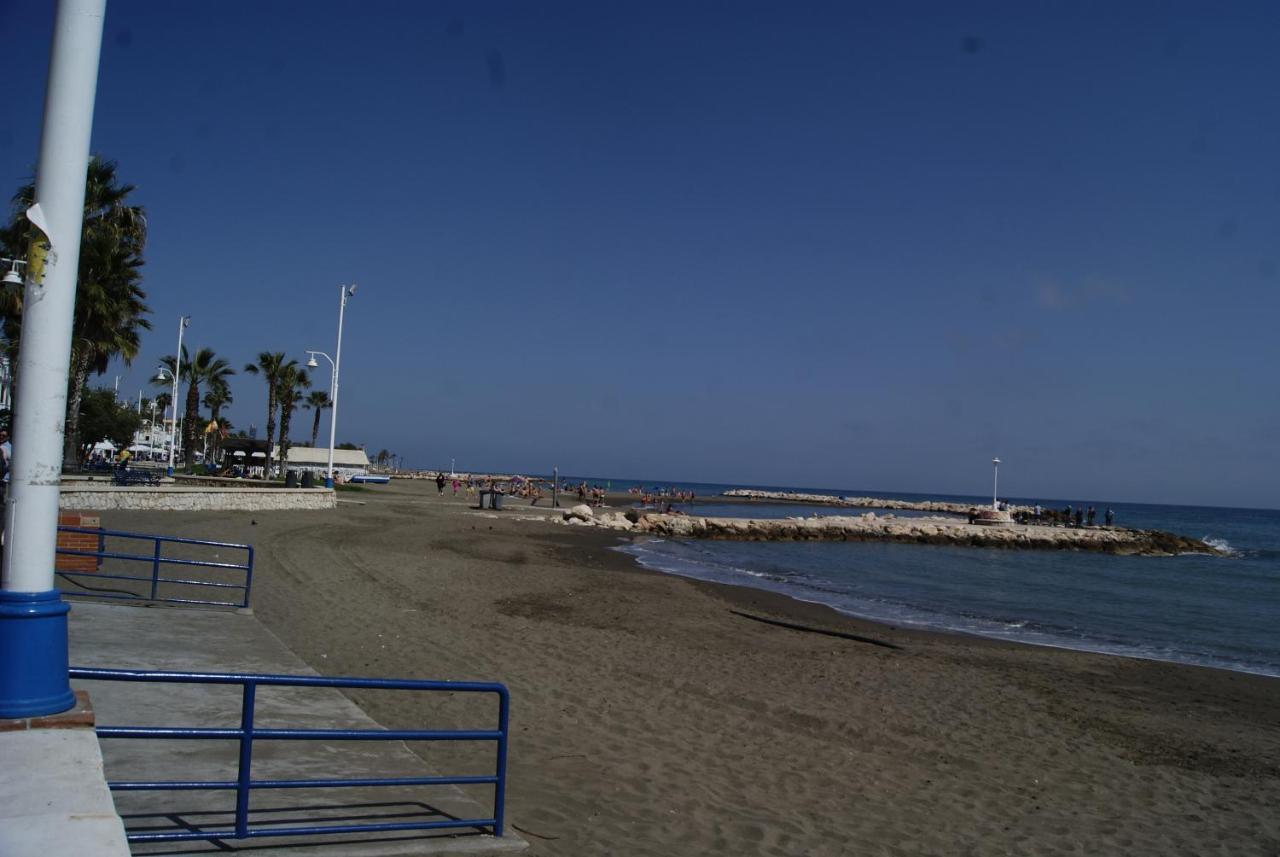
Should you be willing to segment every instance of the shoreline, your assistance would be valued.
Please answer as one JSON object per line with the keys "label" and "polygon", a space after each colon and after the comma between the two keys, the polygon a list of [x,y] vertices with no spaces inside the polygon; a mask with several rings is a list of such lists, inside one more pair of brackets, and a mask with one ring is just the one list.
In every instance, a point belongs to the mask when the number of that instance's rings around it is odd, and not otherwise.
{"label": "shoreline", "polygon": [[[103,513],[107,528],[254,543],[259,553],[253,600],[256,615],[301,658],[322,674],[504,681],[513,693],[508,811],[536,857],[589,854],[682,855],[905,853],[1079,853],[1271,855],[1280,841],[1280,723],[1280,682],[1270,677],[874,623],[776,593],[649,570],[616,549],[621,533],[550,524],[551,509],[518,505],[500,513],[480,512],[419,482],[371,489],[333,511],[253,513]],[[392,694],[352,692],[353,700],[387,728],[453,727],[447,711]],[[831,636],[750,620],[742,612],[847,635]],[[421,751],[441,767],[464,747]]]}
{"label": "shoreline", "polygon": [[[624,549],[629,545],[664,537],[645,534],[633,536],[614,534],[613,544],[603,545],[610,552],[625,558],[624,564],[613,569],[626,573],[657,574],[685,581],[693,586],[747,607],[762,607],[781,617],[801,622],[820,623],[835,623],[842,620],[856,624],[856,628],[842,629],[862,635],[877,636],[878,631],[934,636],[959,640],[1065,652],[1096,657],[1121,659],[1173,667],[1206,670],[1280,681],[1280,674],[1264,672],[1221,665],[1167,659],[1130,653],[1072,646],[1068,644],[990,636],[977,631],[934,627],[906,621],[899,621],[860,615],[820,601],[805,599],[793,594],[757,587],[747,583],[709,580],[643,565],[640,558]],[[588,539],[592,534],[607,538],[606,534],[586,528],[574,529]]]}

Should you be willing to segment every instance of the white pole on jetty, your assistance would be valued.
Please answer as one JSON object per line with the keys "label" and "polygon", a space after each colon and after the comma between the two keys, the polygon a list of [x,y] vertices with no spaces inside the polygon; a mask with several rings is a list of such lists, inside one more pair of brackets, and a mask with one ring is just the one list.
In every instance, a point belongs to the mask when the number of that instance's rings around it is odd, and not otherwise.
{"label": "white pole on jetty", "polygon": [[18,378],[13,458],[5,506],[4,562],[0,586],[0,718],[39,716],[68,710],[75,702],[68,680],[67,605],[62,600],[54,580],[60,480],[71,345],[87,172],[106,0],[59,0],[56,8],[33,205],[26,213],[29,229],[23,324],[17,371]]}
{"label": "white pole on jetty", "polygon": [[993,470],[994,474],[993,479],[993,511],[998,509],[998,468],[1001,460],[998,457],[993,459]]}

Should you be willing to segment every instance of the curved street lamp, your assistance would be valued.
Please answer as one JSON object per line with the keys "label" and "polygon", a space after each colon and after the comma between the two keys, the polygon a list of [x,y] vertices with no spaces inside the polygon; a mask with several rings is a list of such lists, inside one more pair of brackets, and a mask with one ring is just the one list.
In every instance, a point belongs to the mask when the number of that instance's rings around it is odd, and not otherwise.
{"label": "curved street lamp", "polygon": [[330,390],[331,410],[331,420],[329,440],[328,463],[324,487],[330,488],[334,487],[334,453],[338,407],[339,377],[345,307],[347,301],[357,290],[357,284],[341,285],[339,316],[335,356],[331,357],[324,352],[316,350],[305,350],[309,357],[306,367],[316,369],[319,365],[315,359],[317,355],[324,357],[331,365],[331,386]]}

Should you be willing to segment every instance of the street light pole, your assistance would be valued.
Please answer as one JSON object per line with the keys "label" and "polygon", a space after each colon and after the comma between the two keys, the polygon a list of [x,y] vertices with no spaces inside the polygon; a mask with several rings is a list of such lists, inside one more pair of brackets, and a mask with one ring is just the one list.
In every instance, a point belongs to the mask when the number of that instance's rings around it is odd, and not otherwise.
{"label": "street light pole", "polygon": [[178,406],[179,382],[181,371],[182,343],[184,331],[191,321],[191,316],[181,316],[179,321],[177,350],[175,354],[175,369],[173,373],[173,391],[172,396],[173,418],[173,433],[171,437],[168,474],[171,478],[175,471],[175,458],[178,430]]}
{"label": "street light pole", "polygon": [[993,504],[992,506],[993,510],[998,510],[998,468],[1000,463],[1001,463],[999,458],[993,458]]}
{"label": "street light pole", "polygon": [[331,419],[326,487],[334,487],[334,451],[338,405],[340,366],[343,327],[346,301],[356,292],[357,284],[341,286],[340,308],[338,325],[336,350],[333,362]]}
{"label": "street light pole", "polygon": [[24,288],[23,334],[19,351],[14,451],[5,506],[4,564],[0,579],[0,718],[40,716],[65,711],[75,703],[68,679],[67,607],[54,584],[59,488],[71,345],[90,140],[106,0],[59,0],[56,9],[33,206],[24,215],[33,228]]}
{"label": "street light pole", "polygon": [[350,286],[342,286],[338,327],[337,346],[334,358],[322,351],[307,350],[309,357],[307,368],[315,368],[319,365],[315,359],[316,355],[324,357],[331,365],[330,407],[331,411],[331,420],[329,442],[328,464],[325,483],[326,487],[332,488],[334,483],[334,451],[336,440],[336,429],[339,371],[345,305],[348,298],[355,293],[357,286],[354,284]]}

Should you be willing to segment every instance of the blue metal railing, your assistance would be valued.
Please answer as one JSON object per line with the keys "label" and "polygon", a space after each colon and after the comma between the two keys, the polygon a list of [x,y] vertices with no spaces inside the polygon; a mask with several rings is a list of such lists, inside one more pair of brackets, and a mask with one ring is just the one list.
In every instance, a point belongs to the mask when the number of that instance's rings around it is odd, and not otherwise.
{"label": "blue metal railing", "polygon": [[[108,781],[109,788],[115,791],[180,790],[236,791],[233,829],[162,832],[126,832],[129,842],[247,839],[251,838],[469,828],[504,836],[505,787],[508,741],[509,695],[505,685],[494,683],[220,673],[165,672],[80,668],[70,668],[70,678],[87,680],[236,685],[242,686],[241,721],[239,728],[222,728],[97,726],[98,738],[238,740],[239,744],[237,779],[219,781]],[[258,728],[254,723],[256,691],[259,686],[346,688],[496,694],[499,700],[498,727],[494,730],[379,730]],[[429,741],[495,741],[497,749],[494,775],[327,779],[253,779],[251,775],[254,740]],[[476,785],[494,785],[492,817],[484,818],[365,824],[341,824],[256,827],[249,823],[250,799],[253,790],[358,787]]]}
{"label": "blue metal railing", "polygon": [[[96,552],[61,548],[56,549],[59,555],[97,558],[100,569],[103,559],[143,562],[151,565],[149,577],[105,573],[101,571],[87,572],[59,570],[57,574],[83,590],[73,593],[80,596],[121,600],[134,600],[184,604],[194,604],[248,608],[250,600],[255,550],[249,545],[69,526],[58,526],[59,533],[83,533],[99,536],[99,548]],[[176,544],[245,551],[245,562],[231,563],[163,556],[164,544]],[[161,584],[240,590],[243,594],[238,602],[160,596]],[[168,577],[161,577],[161,566],[181,566],[243,572],[243,583]],[[148,554],[130,554],[106,551],[106,538],[131,539],[154,543]],[[79,582],[76,578],[88,578],[94,580],[117,580],[139,582],[149,585],[148,594],[89,586]]]}

